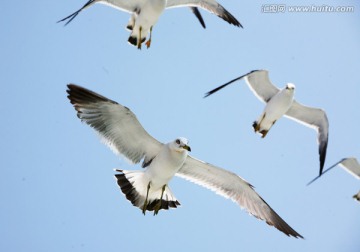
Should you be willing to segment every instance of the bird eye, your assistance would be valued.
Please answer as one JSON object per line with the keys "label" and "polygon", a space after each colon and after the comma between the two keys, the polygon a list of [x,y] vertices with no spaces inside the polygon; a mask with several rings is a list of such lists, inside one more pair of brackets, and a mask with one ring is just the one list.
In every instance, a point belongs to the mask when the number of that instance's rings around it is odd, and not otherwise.
{"label": "bird eye", "polygon": [[180,140],[178,139],[176,139],[176,144],[180,144]]}

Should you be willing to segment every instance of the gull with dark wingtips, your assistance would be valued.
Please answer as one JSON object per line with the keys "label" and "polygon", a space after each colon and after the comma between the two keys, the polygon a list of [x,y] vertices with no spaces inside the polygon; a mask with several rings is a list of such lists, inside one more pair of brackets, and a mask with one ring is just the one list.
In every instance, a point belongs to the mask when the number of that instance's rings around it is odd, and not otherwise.
{"label": "gull with dark wingtips", "polygon": [[89,0],[83,7],[66,17],[58,21],[59,22],[66,21],[66,24],[70,23],[80,12],[96,3],[101,3],[132,14],[131,15],[127,28],[131,33],[128,42],[133,45],[141,49],[141,45],[149,34],[149,38],[146,44],[149,49],[151,42],[152,29],[160,16],[165,9],[185,6],[190,7],[192,11],[198,19],[203,27],[205,28],[205,24],[197,7],[202,8],[216,15],[229,23],[239,27],[243,27],[238,20],[222,6],[214,0],[131,0],[133,1],[125,0]]}
{"label": "gull with dark wingtips", "polygon": [[206,97],[233,83],[238,80],[244,79],[251,90],[257,98],[266,104],[264,110],[258,119],[253,124],[254,131],[259,132],[264,139],[270,129],[278,119],[284,116],[296,121],[304,125],[312,128],[316,130],[318,134],[319,153],[320,167],[319,175],[323,174],[322,173],[325,161],[328,141],[328,131],[329,125],[326,113],[322,109],[305,106],[299,103],[294,99],[295,85],[291,83],[289,83],[281,90],[272,84],[267,70],[255,70],[232,80],[212,90],[205,94]]}
{"label": "gull with dark wingtips", "polygon": [[142,161],[143,170],[137,170],[133,171],[118,169],[115,177],[122,192],[133,205],[141,209],[144,214],[148,211],[154,211],[154,216],[162,209],[177,208],[180,204],[168,186],[173,176],[178,176],[207,188],[224,197],[232,200],[252,215],[275,227],[286,235],[298,238],[304,238],[288,225],[255,191],[253,186],[236,174],[192,157],[187,154],[191,151],[187,138],[179,137],[169,143],[163,144],[149,135],[137,119],[135,115],[129,108],[87,89],[70,83],[67,91],[69,100],[74,107],[79,118],[97,131],[107,145],[116,153],[122,155],[132,162],[136,164]]}
{"label": "gull with dark wingtips", "polygon": [[[348,157],[350,158],[345,158],[336,163],[324,171],[323,174],[324,174],[333,168],[339,165],[341,167],[346,171],[356,178],[356,179],[360,179],[360,165],[357,159],[353,157]],[[353,198],[357,200],[358,201],[360,201],[360,190],[357,194],[353,195]],[[308,184],[309,185],[319,178],[321,176],[317,176],[317,177],[310,181]]]}

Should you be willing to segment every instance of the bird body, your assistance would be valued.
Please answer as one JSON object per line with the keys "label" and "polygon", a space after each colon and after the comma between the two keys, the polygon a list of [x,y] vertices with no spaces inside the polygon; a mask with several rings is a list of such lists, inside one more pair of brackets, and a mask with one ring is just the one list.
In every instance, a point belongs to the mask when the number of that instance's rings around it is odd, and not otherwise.
{"label": "bird body", "polygon": [[[135,13],[132,19],[133,23],[130,27],[128,24],[127,28],[131,27],[131,33],[128,41],[131,44],[139,46],[145,40],[147,36],[150,32],[152,28],[156,23],[164,10],[166,5],[166,0],[149,0],[144,2],[140,10]],[[149,48],[151,39],[150,37],[148,46]]]}
{"label": "bird body", "polygon": [[[183,138],[178,138],[174,141],[166,144],[162,146],[159,152],[147,165],[144,171],[132,171],[116,170],[123,173],[115,176],[122,191],[131,202],[136,206],[142,209],[145,215],[144,207],[149,211],[155,210],[154,215],[161,209],[168,209],[168,207],[175,207],[180,204],[170,190],[168,184],[169,182],[183,165],[187,157],[189,148],[187,144],[187,139]],[[128,189],[130,183],[132,190]],[[158,202],[158,209],[155,208]],[[144,205],[144,201],[148,202]]]}
{"label": "bird body", "polygon": [[287,86],[273,96],[268,102],[265,107],[263,112],[260,116],[257,121],[255,121],[253,125],[255,132],[260,132],[262,135],[262,137],[265,137],[267,133],[275,122],[280,118],[288,111],[291,106],[293,102],[294,92],[295,86],[292,84],[288,84]]}

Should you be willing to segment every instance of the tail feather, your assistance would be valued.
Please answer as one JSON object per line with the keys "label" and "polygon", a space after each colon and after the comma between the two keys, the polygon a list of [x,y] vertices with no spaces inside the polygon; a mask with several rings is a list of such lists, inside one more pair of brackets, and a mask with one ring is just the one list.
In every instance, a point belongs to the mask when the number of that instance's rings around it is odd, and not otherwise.
{"label": "tail feather", "polygon": [[[121,173],[115,174],[116,180],[117,178],[117,183],[128,200],[135,206],[141,209],[143,208],[145,202],[148,184],[150,183],[150,188],[148,196],[148,204],[146,208],[147,211],[154,211],[158,205],[160,201],[161,189],[156,190],[152,190],[151,186],[151,182],[145,175],[144,171],[135,171],[115,170]],[[177,208],[180,204],[174,196],[168,186],[166,186],[161,203],[160,209],[168,210],[170,208]]]}

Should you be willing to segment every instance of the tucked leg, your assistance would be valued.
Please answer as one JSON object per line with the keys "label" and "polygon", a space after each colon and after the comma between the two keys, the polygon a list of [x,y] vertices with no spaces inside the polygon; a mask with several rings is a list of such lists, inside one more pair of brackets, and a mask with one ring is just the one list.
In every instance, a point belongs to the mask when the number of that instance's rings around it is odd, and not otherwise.
{"label": "tucked leg", "polygon": [[150,35],[148,41],[146,42],[147,48],[149,48],[151,43],[152,34],[152,30],[153,26],[151,26],[150,29]]}
{"label": "tucked leg", "polygon": [[140,49],[141,49],[142,39],[141,38],[141,34],[142,28],[140,25],[139,30],[139,38],[137,42],[138,42],[137,48]]}
{"label": "tucked leg", "polygon": [[262,113],[264,114],[261,116],[260,115],[260,119],[254,122],[253,125],[254,131],[257,132],[260,130],[260,126],[262,122],[266,115],[266,113]]}
{"label": "tucked leg", "polygon": [[160,198],[154,209],[154,215],[157,215],[158,213],[161,208],[163,195],[166,187],[166,185],[165,185],[162,187],[161,194]]}
{"label": "tucked leg", "polygon": [[148,196],[150,188],[150,183],[152,182],[149,182],[147,187],[147,191],[146,196],[142,210],[142,214],[143,212],[144,216],[148,205]]}

